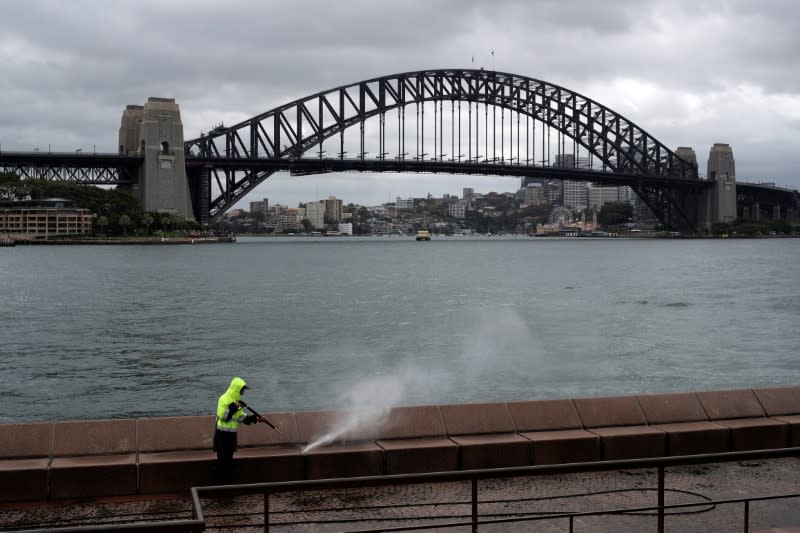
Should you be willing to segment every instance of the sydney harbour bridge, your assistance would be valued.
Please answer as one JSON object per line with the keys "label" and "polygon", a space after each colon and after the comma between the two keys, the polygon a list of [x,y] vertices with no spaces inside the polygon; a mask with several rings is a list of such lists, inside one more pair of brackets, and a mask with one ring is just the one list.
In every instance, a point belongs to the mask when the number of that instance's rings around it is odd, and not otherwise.
{"label": "sydney harbour bridge", "polygon": [[216,127],[194,139],[184,140],[179,110],[173,99],[150,98],[144,106],[130,105],[124,110],[117,154],[20,152],[0,152],[0,170],[15,172],[23,178],[39,178],[100,185],[119,185],[131,190],[147,210],[176,212],[206,224],[216,220],[254,188],[276,172],[287,171],[296,176],[334,172],[428,173],[433,181],[437,174],[491,175],[580,181],[630,187],[667,228],[696,232],[713,222],[732,221],[745,209],[754,216],[785,217],[798,211],[798,192],[767,185],[736,182],[732,159],[701,180],[692,149],[671,150],[635,123],[594,100],[563,87],[525,76],[484,70],[448,69],[401,73],[353,83],[300,98],[233,125]]}

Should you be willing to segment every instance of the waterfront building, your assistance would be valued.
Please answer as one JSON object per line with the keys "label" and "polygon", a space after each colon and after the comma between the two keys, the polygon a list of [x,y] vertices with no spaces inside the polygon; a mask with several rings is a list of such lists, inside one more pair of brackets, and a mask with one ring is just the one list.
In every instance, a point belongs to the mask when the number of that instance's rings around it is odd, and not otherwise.
{"label": "waterfront building", "polygon": [[324,227],[324,206],[318,202],[310,202],[306,204],[305,211],[305,218],[310,221],[314,229],[320,229]]}
{"label": "waterfront building", "polygon": [[259,201],[254,201],[250,202],[250,212],[253,217],[258,213],[262,213],[265,219],[268,213],[269,206],[269,202],[268,198],[264,198],[263,200]]}
{"label": "waterfront building", "polygon": [[586,208],[588,202],[588,192],[587,183],[582,181],[563,180],[563,198],[562,202],[564,206],[576,209]]}
{"label": "waterfront building", "polygon": [[69,200],[53,198],[51,199],[32,201],[0,202],[0,234],[9,234],[21,237],[51,237],[74,234],[87,234],[92,232],[93,215],[89,209],[73,207]]}
{"label": "waterfront building", "polygon": [[563,198],[563,182],[560,180],[548,180],[543,183],[543,191],[546,203],[561,205]]}
{"label": "waterfront building", "polygon": [[533,205],[537,206],[544,205],[546,202],[543,185],[539,183],[530,183],[523,189],[524,193],[523,202],[528,205]]}
{"label": "waterfront building", "polygon": [[468,204],[468,202],[464,200],[460,200],[449,203],[448,208],[449,215],[461,219],[465,218],[465,215]]}
{"label": "waterfront building", "polygon": [[593,186],[589,188],[589,207],[596,208],[600,208],[606,204],[611,203],[616,203],[620,202],[620,190],[623,187],[613,186]]}
{"label": "waterfront building", "polygon": [[342,223],[344,222],[337,224],[337,229],[339,233],[345,235],[343,234],[352,235],[353,233],[353,227],[352,223]]}
{"label": "waterfront building", "polygon": [[319,201],[324,205],[324,213],[330,223],[336,223],[342,220],[343,205],[343,201],[332,195],[328,199]]}
{"label": "waterfront building", "polygon": [[396,201],[396,206],[398,210],[413,210],[414,202],[413,198],[403,199],[397,196]]}

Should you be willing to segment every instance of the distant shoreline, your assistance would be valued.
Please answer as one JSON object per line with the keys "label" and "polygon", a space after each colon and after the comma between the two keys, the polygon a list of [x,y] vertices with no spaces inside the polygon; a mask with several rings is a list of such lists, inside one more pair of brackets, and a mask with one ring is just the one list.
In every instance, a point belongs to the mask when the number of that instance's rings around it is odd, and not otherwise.
{"label": "distant shoreline", "polygon": [[15,240],[15,245],[19,246],[36,245],[182,245],[224,243],[231,243],[236,242],[236,237],[165,237],[163,238],[77,238],[20,240]]}

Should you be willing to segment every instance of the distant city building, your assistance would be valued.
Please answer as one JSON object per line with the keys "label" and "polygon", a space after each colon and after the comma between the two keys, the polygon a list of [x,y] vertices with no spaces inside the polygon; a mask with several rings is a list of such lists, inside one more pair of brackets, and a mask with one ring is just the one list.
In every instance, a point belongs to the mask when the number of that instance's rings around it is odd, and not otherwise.
{"label": "distant city building", "polygon": [[253,216],[260,212],[266,218],[268,213],[269,205],[269,199],[265,198],[260,201],[254,201],[250,202],[250,212]]}
{"label": "distant city building", "polygon": [[562,180],[548,180],[543,183],[543,190],[546,202],[552,204],[561,205],[563,198],[563,191],[564,189]]}
{"label": "distant city building", "polygon": [[342,219],[343,203],[342,199],[337,199],[335,196],[331,195],[328,199],[319,201],[324,205],[325,215],[331,223],[337,223]]}
{"label": "distant city building", "polygon": [[573,154],[556,154],[555,161],[553,166],[557,167],[566,168],[575,168],[575,158]]}
{"label": "distant city building", "polygon": [[474,189],[472,188],[463,188],[462,197],[462,199],[468,202],[472,201],[474,193]]}
{"label": "distant city building", "polygon": [[324,227],[324,216],[325,210],[323,205],[318,202],[310,202],[306,204],[305,211],[305,218],[309,220],[314,229],[320,229]]}
{"label": "distant city building", "polygon": [[523,202],[529,205],[534,205],[538,206],[546,203],[545,195],[543,186],[539,183],[530,183],[523,189],[524,193]]}
{"label": "distant city building", "polygon": [[462,219],[465,218],[466,210],[469,203],[465,200],[460,200],[453,202],[449,203],[448,207],[448,211],[451,216]]}
{"label": "distant city building", "polygon": [[606,204],[621,202],[620,195],[620,190],[623,187],[611,186],[593,186],[589,188],[589,207],[596,208],[600,208]]}
{"label": "distant city building", "polygon": [[353,227],[352,223],[339,223],[337,227],[339,233],[342,234],[352,235],[353,233]]}
{"label": "distant city building", "polygon": [[563,197],[562,202],[564,206],[576,209],[586,208],[588,204],[588,192],[587,183],[582,181],[563,180]]}
{"label": "distant city building", "polygon": [[58,199],[49,199],[45,200],[10,202],[0,202],[0,234],[13,234],[17,236],[40,237],[51,237],[63,235],[91,233],[93,217],[90,209],[72,207],[70,200]]}
{"label": "distant city building", "polygon": [[398,210],[413,210],[414,202],[413,198],[403,199],[397,196],[396,201],[396,206]]}

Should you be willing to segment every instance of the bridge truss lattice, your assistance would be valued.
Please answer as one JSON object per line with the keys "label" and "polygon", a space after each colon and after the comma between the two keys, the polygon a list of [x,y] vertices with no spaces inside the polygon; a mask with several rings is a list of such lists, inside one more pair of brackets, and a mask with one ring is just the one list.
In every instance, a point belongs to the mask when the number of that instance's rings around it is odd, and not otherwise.
{"label": "bridge truss lattice", "polygon": [[275,172],[286,169],[298,174],[348,170],[547,176],[630,186],[664,222],[671,223],[675,213],[686,222],[693,217],[686,210],[686,190],[698,188],[696,165],[686,161],[633,122],[593,100],[561,86],[528,77],[492,71],[455,69],[410,72],[376,78],[328,90],[282,105],[231,127],[220,127],[185,143],[188,169],[195,168],[194,179],[207,182],[192,189],[211,197],[196,198],[195,206],[208,205],[207,217],[214,219]]}

